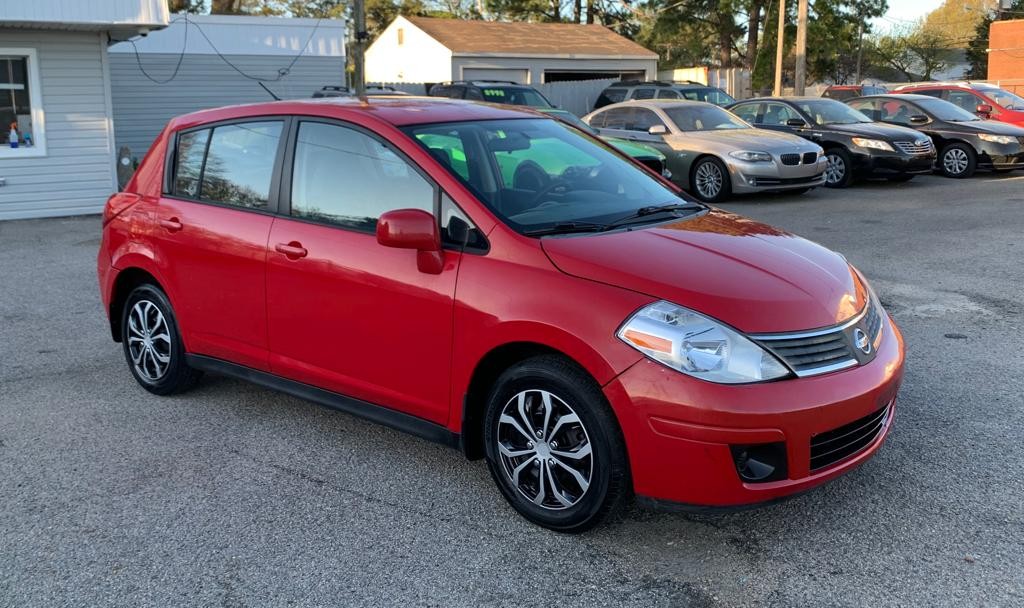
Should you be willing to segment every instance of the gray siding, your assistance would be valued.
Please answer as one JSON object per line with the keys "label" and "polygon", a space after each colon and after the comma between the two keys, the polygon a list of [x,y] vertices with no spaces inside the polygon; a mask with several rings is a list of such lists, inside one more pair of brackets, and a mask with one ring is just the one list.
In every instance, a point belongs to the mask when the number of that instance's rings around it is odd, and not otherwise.
{"label": "gray siding", "polygon": [[113,171],[114,159],[102,57],[106,49],[99,33],[0,29],[0,46],[35,48],[38,54],[41,95],[45,121],[47,155],[43,157],[19,158],[0,158],[0,176],[6,179],[7,185],[0,188],[0,219],[70,215],[99,212],[108,196],[116,189]]}
{"label": "gray siding", "polygon": [[[167,84],[155,84],[142,74],[134,53],[110,53],[110,65],[114,114],[115,140],[118,148],[128,146],[135,157],[142,158],[156,136],[171,118],[193,111],[223,106],[272,100],[257,82],[241,76],[216,55],[187,54],[176,77]],[[283,99],[309,98],[320,86],[344,84],[344,57],[301,57],[289,74],[277,82],[265,82],[266,86]],[[233,56],[227,58],[247,74],[270,79],[275,77],[279,69],[287,67],[291,58],[279,56]],[[155,80],[164,80],[172,75],[178,54],[140,54],[142,65]]]}

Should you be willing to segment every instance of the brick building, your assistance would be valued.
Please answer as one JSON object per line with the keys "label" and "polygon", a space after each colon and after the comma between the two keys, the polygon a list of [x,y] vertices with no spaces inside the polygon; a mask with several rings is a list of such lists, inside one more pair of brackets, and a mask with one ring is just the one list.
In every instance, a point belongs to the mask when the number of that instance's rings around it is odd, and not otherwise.
{"label": "brick building", "polygon": [[988,81],[998,84],[1004,88],[1020,94],[1024,93],[1024,19],[994,21],[990,27],[988,65]]}

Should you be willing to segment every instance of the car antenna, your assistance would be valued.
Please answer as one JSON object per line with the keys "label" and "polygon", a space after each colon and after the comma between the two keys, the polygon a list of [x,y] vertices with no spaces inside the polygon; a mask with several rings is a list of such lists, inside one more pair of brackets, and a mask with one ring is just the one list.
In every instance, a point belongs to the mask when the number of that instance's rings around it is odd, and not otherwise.
{"label": "car antenna", "polygon": [[279,97],[271,90],[261,81],[257,81],[260,86],[276,101],[281,101],[281,98]]}

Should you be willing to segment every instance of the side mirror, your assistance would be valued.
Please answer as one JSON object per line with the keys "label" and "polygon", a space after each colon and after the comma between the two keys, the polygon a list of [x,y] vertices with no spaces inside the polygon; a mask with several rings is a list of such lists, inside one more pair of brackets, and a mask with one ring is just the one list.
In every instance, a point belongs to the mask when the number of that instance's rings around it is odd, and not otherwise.
{"label": "side mirror", "polygon": [[976,108],[976,113],[980,115],[988,115],[992,114],[994,110],[993,106],[986,104],[979,104]]}
{"label": "side mirror", "polygon": [[425,211],[417,209],[400,209],[387,212],[381,215],[377,223],[376,234],[378,243],[383,246],[402,249],[412,249],[417,251],[417,267],[422,272],[430,274],[440,274],[443,268],[444,258],[441,246],[437,222],[433,215]]}
{"label": "side mirror", "polygon": [[913,115],[909,117],[910,124],[925,124],[929,122],[929,120],[927,116],[920,114],[916,114],[918,115]]}
{"label": "side mirror", "polygon": [[790,127],[804,127],[808,126],[804,120],[800,118],[791,118],[786,121],[786,125]]}
{"label": "side mirror", "polygon": [[666,126],[662,124],[656,124],[649,127],[648,132],[651,135],[664,135],[668,133],[668,130]]}

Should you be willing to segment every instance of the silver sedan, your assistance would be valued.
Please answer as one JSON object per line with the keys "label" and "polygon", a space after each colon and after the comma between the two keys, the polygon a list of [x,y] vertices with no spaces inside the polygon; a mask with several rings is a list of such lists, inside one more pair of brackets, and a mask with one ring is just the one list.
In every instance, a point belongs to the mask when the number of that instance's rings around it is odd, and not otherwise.
{"label": "silver sedan", "polygon": [[664,154],[675,183],[704,201],[719,202],[736,193],[775,191],[802,192],[824,184],[827,163],[821,147],[798,136],[753,127],[728,111],[708,103],[689,101],[645,101],[627,102],[606,106],[584,117],[584,121],[605,136],[623,138],[654,146]]}

